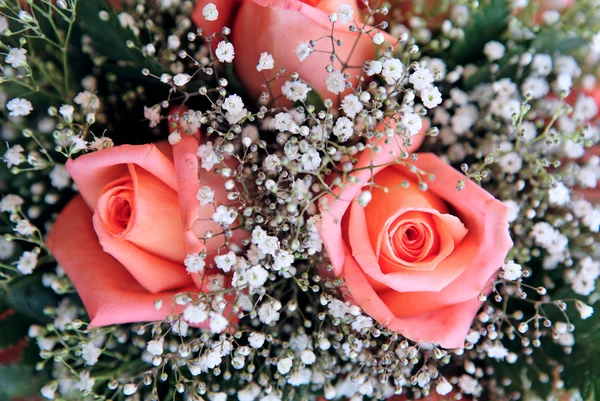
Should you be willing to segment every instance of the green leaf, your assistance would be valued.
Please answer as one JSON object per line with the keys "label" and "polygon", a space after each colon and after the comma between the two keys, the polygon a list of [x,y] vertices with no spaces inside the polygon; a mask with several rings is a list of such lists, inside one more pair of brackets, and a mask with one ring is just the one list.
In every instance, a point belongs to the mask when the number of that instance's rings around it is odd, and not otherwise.
{"label": "green leaf", "polygon": [[532,44],[532,47],[536,49],[537,52],[544,53],[552,53],[556,52],[565,53],[570,53],[580,49],[584,45],[589,42],[582,37],[557,30],[547,28],[542,30],[537,34],[535,39]]}
{"label": "green leaf", "polygon": [[[77,23],[81,30],[92,39],[93,48],[102,55],[111,60],[117,63],[124,68],[128,67],[137,69],[138,74],[142,68],[148,68],[152,73],[160,75],[163,69],[158,61],[153,57],[146,57],[138,50],[141,47],[140,41],[129,28],[123,28],[113,7],[109,6],[106,0],[79,0],[77,10]],[[98,17],[101,12],[109,17],[104,20]],[[131,41],[138,49],[127,46],[127,41]]]}
{"label": "green leaf", "polygon": [[[306,101],[304,102],[308,105],[312,105],[315,106],[315,111],[325,110],[324,100],[323,99],[317,91],[312,88],[311,87],[312,90],[308,92]],[[298,107],[299,106],[303,105],[300,103],[298,103]]]}
{"label": "green leaf", "polygon": [[5,291],[0,294],[8,305],[20,314],[34,321],[46,323],[51,321],[43,312],[44,308],[50,306],[56,306],[56,295],[49,289],[43,286],[41,280],[42,274],[32,274],[15,279],[9,284]]}
{"label": "green leaf", "polygon": [[[469,90],[481,83],[489,83],[493,81],[493,79],[488,63],[486,65],[479,67],[475,73],[464,80],[463,83],[464,88]],[[497,63],[499,67],[498,71],[495,75],[495,80],[507,77],[514,81],[519,82],[515,77],[518,67],[516,64],[511,64],[508,62],[510,59],[510,55],[505,57]]]}
{"label": "green leaf", "polygon": [[42,360],[40,356],[40,349],[36,341],[29,340],[26,345],[21,354],[20,365],[27,367],[34,367],[38,362]]}
{"label": "green leaf", "polygon": [[243,84],[239,81],[236,74],[232,63],[227,63],[225,70],[225,77],[228,82],[228,86],[230,93],[242,94],[242,98],[245,93],[245,89]]}
{"label": "green leaf", "polygon": [[454,42],[450,48],[449,60],[452,60],[453,65],[461,65],[478,60],[483,57],[483,50],[486,43],[502,36],[508,26],[509,8],[509,0],[483,0],[478,10],[474,12],[471,24],[464,31],[464,39],[460,41]]}
{"label": "green leaf", "polygon": [[16,365],[0,365],[0,400],[9,400],[16,397],[23,397],[32,396],[39,392],[46,379],[45,375],[43,374],[36,373],[33,368]]}
{"label": "green leaf", "polygon": [[14,313],[0,320],[0,349],[12,346],[17,344],[26,337],[29,327],[32,323],[32,320],[19,313]]}

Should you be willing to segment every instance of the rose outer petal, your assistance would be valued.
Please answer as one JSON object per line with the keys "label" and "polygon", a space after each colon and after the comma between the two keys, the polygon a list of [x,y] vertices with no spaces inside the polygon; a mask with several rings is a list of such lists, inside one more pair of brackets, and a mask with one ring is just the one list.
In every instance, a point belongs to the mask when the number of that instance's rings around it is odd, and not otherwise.
{"label": "rose outer petal", "polygon": [[[197,194],[201,186],[208,186],[213,190],[215,204],[225,204],[229,203],[224,185],[224,178],[213,171],[208,171],[199,168],[199,160],[197,153],[200,141],[200,132],[189,135],[181,131],[181,140],[176,144],[172,146],[173,160],[177,177],[177,184],[181,214],[184,227],[184,241],[187,254],[193,254],[205,251],[208,255],[205,261],[208,265],[212,262],[216,253],[225,243],[223,236],[216,236],[205,242],[199,239],[208,231],[215,233],[221,232],[222,228],[211,219],[214,212],[214,205],[210,204],[201,206],[197,198]],[[169,115],[169,129],[171,134],[179,129],[179,124],[172,119],[174,113],[183,113],[186,108],[179,108],[172,111]],[[234,230],[233,235],[230,239],[231,244],[239,244],[247,234],[244,230]],[[189,274],[196,285],[200,288],[205,284],[202,272]]]}
{"label": "rose outer petal", "polygon": [[177,190],[177,180],[174,167],[170,159],[161,152],[156,145],[123,145],[83,155],[74,160],[67,160],[66,169],[70,174],[87,204],[90,209],[95,209],[97,200],[103,188],[108,184],[124,176],[128,170],[127,164],[135,164],[144,169],[156,177],[171,189]]}
{"label": "rose outer petal", "polygon": [[[377,291],[408,293],[417,292],[435,292],[440,291],[456,279],[468,266],[452,261],[452,256],[440,262],[434,270],[396,270],[390,273],[383,273],[381,268],[380,261],[376,254],[370,241],[366,240],[363,233],[368,232],[367,218],[363,207],[353,201],[349,215],[348,232],[349,246],[343,245],[348,251],[369,278]],[[423,308],[435,307],[435,300],[434,300],[418,307]],[[347,277],[348,273],[344,271],[342,276]],[[349,262],[346,257],[345,265]]]}
{"label": "rose outer petal", "polygon": [[[239,1],[233,0],[197,0],[194,10],[191,17],[195,25],[201,28],[205,37],[222,31],[223,27],[227,26],[231,29],[234,16],[236,11],[239,6]],[[204,18],[203,13],[204,7],[211,3],[215,4],[219,14],[217,20],[213,21],[208,21]],[[220,40],[218,39],[212,42],[213,50]]]}
{"label": "rose outer petal", "polygon": [[[181,292],[198,291],[193,286],[174,291],[166,291],[153,294],[149,292],[116,260],[102,250],[91,223],[92,214],[81,196],[76,196],[65,208],[58,217],[46,241],[48,248],[74,284],[88,312],[93,326],[103,326],[117,324],[163,320],[167,315],[178,312],[169,306],[174,295]],[[163,299],[164,307],[157,311],[153,305],[156,299]]]}
{"label": "rose outer petal", "polygon": [[[351,175],[357,180],[358,184],[347,184],[343,187],[338,186],[333,189],[331,193],[323,197],[323,201],[319,203],[319,208],[322,214],[322,219],[318,226],[321,237],[334,270],[334,274],[340,276],[343,270],[345,257],[341,223],[344,216],[351,203],[361,192],[363,187],[369,180],[372,174],[376,174],[386,167],[377,167],[372,170],[366,169],[356,171]],[[376,165],[384,165],[399,159],[402,149],[401,145],[397,141],[393,141],[389,144],[384,144],[384,140],[380,139],[375,145],[382,145],[382,152],[376,155],[377,161]],[[355,166],[357,168],[362,168],[371,165],[371,158],[370,149],[361,153]],[[406,150],[414,153],[422,141],[413,141],[413,145]],[[424,134],[426,126],[422,131]],[[424,135],[417,135],[418,138]]]}
{"label": "rose outer petal", "polygon": [[150,174],[145,170],[133,165],[129,165],[130,174],[132,178],[134,187],[134,205],[132,205],[134,213],[131,229],[125,239],[145,251],[175,262],[181,263],[185,258],[187,253],[184,245],[183,236],[184,228],[181,220],[178,193],[167,187],[154,176]]}
{"label": "rose outer petal", "polygon": [[[107,232],[98,215],[94,214],[92,218],[93,223],[93,227],[97,235],[96,240],[107,255],[110,255],[120,262],[123,268],[127,270],[137,281],[142,286],[151,293],[158,293],[167,290],[181,288],[187,286],[192,285],[192,280],[187,273],[182,261],[173,261],[156,255],[138,247],[134,243],[117,239],[111,234]],[[97,263],[88,268],[103,270],[98,267],[103,265]],[[154,235],[159,235],[155,230]]]}
{"label": "rose outer petal", "polygon": [[429,313],[425,313],[406,318],[397,318],[370,285],[366,285],[367,279],[362,270],[351,256],[346,260],[345,273],[345,282],[354,302],[377,321],[392,330],[398,332],[414,341],[436,343],[445,348],[460,348],[464,346],[464,340],[472,323],[474,317],[482,303],[475,299],[454,304],[433,311]]}
{"label": "rose outer petal", "polygon": [[[319,3],[319,9],[298,0],[278,1],[243,1],[233,24],[232,39],[236,54],[234,66],[240,80],[245,86],[251,96],[258,96],[265,90],[263,78],[256,68],[261,52],[269,52],[274,58],[276,68],[284,68],[289,72],[297,72],[301,78],[323,97],[328,97],[337,102],[337,97],[327,90],[325,81],[329,73],[323,67],[330,64],[329,55],[325,53],[315,52],[301,63],[295,52],[298,43],[317,39],[325,35],[331,34],[331,23],[329,19],[328,5],[333,2],[325,0]],[[360,35],[356,32],[350,32],[347,25],[337,22],[335,26],[335,36],[343,42],[343,46],[336,46],[336,54],[351,67],[345,71],[358,75],[364,61],[376,58],[377,47],[368,35]],[[274,81],[271,87],[274,97],[280,96],[284,80]],[[319,41],[315,50],[326,51],[331,49],[331,42]],[[397,41],[388,34],[384,33],[386,40],[390,45]],[[276,70],[264,72],[267,78],[272,78]],[[337,60],[334,65],[334,69],[341,69],[341,65]],[[290,102],[281,98],[281,104]],[[373,28],[368,25],[365,29]]]}

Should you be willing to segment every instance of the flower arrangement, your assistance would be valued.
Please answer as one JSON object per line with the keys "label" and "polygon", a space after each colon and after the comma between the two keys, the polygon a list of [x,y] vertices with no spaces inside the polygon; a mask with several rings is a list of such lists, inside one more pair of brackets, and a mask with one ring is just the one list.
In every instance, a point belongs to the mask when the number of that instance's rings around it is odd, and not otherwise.
{"label": "flower arrangement", "polygon": [[600,276],[599,117],[600,3],[596,0],[564,1],[478,0],[0,0],[0,111],[2,140],[6,143],[1,170],[0,313],[0,400],[34,396],[55,400],[267,400],[592,400],[600,397],[600,323],[593,309],[600,296],[596,284]]}

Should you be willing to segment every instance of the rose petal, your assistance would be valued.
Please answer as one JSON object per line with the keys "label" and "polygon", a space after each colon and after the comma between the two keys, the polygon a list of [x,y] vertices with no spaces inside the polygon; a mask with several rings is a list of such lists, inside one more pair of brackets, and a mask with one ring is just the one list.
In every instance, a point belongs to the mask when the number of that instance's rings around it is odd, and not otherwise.
{"label": "rose petal", "polygon": [[[346,181],[343,187],[337,185],[331,193],[324,196],[319,204],[319,208],[322,214],[322,219],[319,225],[319,231],[328,255],[334,269],[334,274],[340,275],[343,270],[345,255],[343,249],[341,222],[351,203],[363,190],[363,186],[387,164],[399,159],[402,151],[402,145],[397,141],[391,141],[390,144],[383,146],[385,140],[381,139],[371,145],[383,147],[382,151],[376,154],[377,163],[373,164],[370,148],[360,154],[355,167],[361,169],[351,174],[356,180],[357,184],[350,184]],[[372,170],[363,168],[371,165],[377,165]],[[407,151],[412,152],[412,147]]]}
{"label": "rose petal", "polygon": [[[437,247],[434,251],[430,250],[428,258],[414,263],[409,263],[398,258],[386,248],[390,246],[387,242],[383,242],[383,251],[379,258],[382,272],[386,273],[395,272],[402,272],[403,270],[424,271],[432,271],[450,255],[460,244],[468,231],[462,225],[462,235],[457,242],[445,225],[439,219],[440,215],[435,213],[426,213],[430,214],[433,227],[437,241]],[[419,209],[415,209],[416,212],[424,213],[425,211]],[[434,285],[429,290],[433,290],[439,286]],[[386,236],[385,231],[379,235]]]}
{"label": "rose petal", "polygon": [[173,190],[177,189],[177,181],[173,164],[155,145],[123,145],[83,155],[74,160],[67,160],[66,169],[70,174],[90,209],[94,209],[102,189],[108,184],[126,175],[128,170],[127,164],[136,164],[158,178]]}
{"label": "rose petal", "polygon": [[421,153],[415,165],[419,168],[435,175],[435,180],[428,182],[429,189],[447,202],[454,211],[453,214],[460,218],[469,231],[456,253],[462,257],[460,263],[468,263],[468,267],[464,273],[465,280],[456,280],[445,291],[450,299],[453,292],[464,294],[475,298],[487,284],[489,279],[502,265],[508,252],[513,244],[510,234],[508,220],[508,207],[472,181],[466,180],[463,191],[457,191],[454,183],[465,179],[464,175],[449,166],[435,155],[430,153]]}
{"label": "rose petal", "polygon": [[133,193],[134,197],[132,223],[129,231],[123,239],[129,241],[140,248],[146,251],[181,264],[187,255],[184,245],[183,238],[184,229],[180,215],[178,193],[166,186],[154,176],[143,169],[130,164],[129,169],[134,187]]}
{"label": "rose petal", "polygon": [[[448,207],[444,201],[430,191],[423,191],[418,188],[418,182],[415,175],[410,173],[407,168],[399,165],[392,165],[378,173],[374,178],[374,181],[377,186],[372,191],[373,197],[370,203],[365,207],[369,220],[372,218],[382,221],[387,220],[390,216],[398,214],[398,210],[408,208],[434,209],[441,213],[448,213]],[[409,184],[408,188],[403,188],[399,185],[406,180]],[[387,192],[381,188],[388,188]],[[379,159],[376,164],[380,164]]]}
{"label": "rose petal", "polygon": [[[132,275],[116,260],[103,251],[91,223],[92,214],[81,196],[76,196],[65,208],[58,217],[46,241],[48,248],[74,284],[88,312],[93,326],[162,320],[169,314],[175,313],[169,305],[174,295],[180,292],[195,291],[195,287],[182,288],[178,291],[170,291],[153,294],[140,285]],[[160,310],[156,310],[153,305],[156,299],[164,299],[165,306]]]}
{"label": "rose petal", "polygon": [[[132,178],[128,175],[109,184],[102,190],[102,194],[98,199],[97,208],[101,221],[108,232],[115,236],[123,238],[128,234],[132,227],[135,220],[134,197],[133,193],[134,189]],[[124,215],[125,208],[129,212]]]}
{"label": "rose petal", "polygon": [[[227,26],[231,29],[235,13],[239,6],[239,1],[231,0],[198,0],[191,17],[195,25],[202,28],[203,36],[209,36],[222,31],[223,27]],[[216,5],[219,15],[216,21],[208,21],[204,18],[203,13],[204,7],[211,3]],[[217,39],[212,42],[213,49],[217,45],[220,40]]]}
{"label": "rose petal", "polygon": [[[205,242],[201,241],[198,237],[203,237],[207,231],[211,231],[215,234],[222,232],[222,228],[211,219],[215,209],[213,204],[201,206],[196,196],[201,186],[209,186],[214,192],[214,200],[216,205],[229,203],[224,185],[224,178],[213,171],[199,170],[199,160],[197,154],[201,134],[197,132],[192,135],[182,134],[181,139],[178,143],[172,146],[173,160],[177,176],[177,183],[181,213],[184,226],[184,237],[185,247],[188,254],[199,253],[206,250],[208,257],[204,260],[208,264],[212,263],[216,251],[223,247],[225,240],[222,235],[216,236]],[[173,132],[179,129],[178,123],[173,120],[173,113],[183,113],[186,109],[179,108],[169,113],[169,131]],[[247,235],[245,231],[237,229],[230,240],[232,244],[238,244]],[[205,281],[201,273],[195,273],[190,275],[197,286],[201,287]]]}
{"label": "rose petal", "polygon": [[[181,213],[184,229],[185,246],[188,254],[199,253],[204,249],[204,246],[192,231],[192,227],[198,216],[200,206],[196,196],[199,189],[198,168],[199,163],[196,153],[198,149],[198,140],[196,136],[182,135],[180,142],[172,147],[174,164],[177,176],[177,183]],[[172,115],[169,115],[169,121],[170,133],[177,130],[177,126],[173,126],[172,119]]]}
{"label": "rose petal", "polygon": [[[315,90],[325,97],[330,97],[337,103],[337,98],[327,90],[325,81],[329,73],[323,67],[331,63],[328,54],[315,51],[301,63],[295,52],[297,45],[303,41],[314,40],[331,33],[331,24],[326,6],[330,1],[319,2],[319,9],[299,1],[255,1],[243,1],[237,14],[232,33],[232,40],[236,53],[235,70],[251,96],[259,96],[264,90],[264,79],[255,68],[262,52],[268,52],[274,56],[276,68],[284,68],[290,72],[295,72]],[[335,36],[342,41],[343,46],[336,46],[336,55],[350,66],[346,71],[353,75],[358,74],[364,61],[374,59],[378,50],[368,35],[359,36],[358,32],[349,32],[347,24],[335,23]],[[316,47],[317,51],[331,51],[331,42],[319,41]],[[276,81],[271,87],[274,97],[280,96],[282,81]],[[397,41],[388,34],[384,34],[391,45]],[[337,60],[333,68],[340,69],[341,65]],[[276,8],[264,7],[267,5],[276,5]],[[269,79],[275,72],[268,72]],[[286,103],[285,98],[277,102]],[[373,27],[366,26],[367,31]],[[351,80],[356,83],[355,78]]]}
{"label": "rose petal", "polygon": [[[439,262],[434,270],[402,270],[386,267],[386,272],[392,270],[392,272],[384,273],[370,241],[365,241],[362,233],[368,232],[368,228],[371,222],[367,226],[367,220],[364,209],[357,202],[353,202],[350,213],[348,226],[349,250],[365,273],[374,284],[377,291],[417,292],[430,291],[436,292],[441,290],[457,278],[469,265],[458,263],[456,259],[449,257]],[[424,308],[435,307],[435,301],[419,306]]]}
{"label": "rose petal", "polygon": [[192,280],[187,273],[182,261],[174,261],[163,258],[140,248],[131,242],[118,239],[105,230],[98,214],[94,214],[92,221],[99,243],[104,251],[119,261],[123,266],[146,290],[152,293],[156,293],[167,290],[188,286],[192,284]]}
{"label": "rose petal", "polygon": [[[476,299],[471,300],[451,305],[426,314],[421,314],[406,318],[397,318],[388,306],[389,304],[383,301],[371,287],[365,284],[367,279],[359,266],[352,258],[348,256],[345,267],[345,282],[354,302],[378,322],[391,330],[399,332],[406,337],[418,342],[431,342],[436,343],[445,348],[460,348],[464,346],[464,341],[474,317],[482,303]],[[399,303],[403,302],[402,294],[397,293],[399,298],[394,302]]]}
{"label": "rose petal", "polygon": [[[427,262],[436,257],[439,251],[440,245],[439,236],[435,229],[436,225],[431,214],[421,211],[405,211],[396,218],[391,220],[384,226],[380,228],[378,243],[380,245],[375,248],[376,254],[398,264],[403,268],[410,269],[417,269],[422,270]],[[409,231],[418,236],[415,243],[406,237],[406,231],[407,226]]]}

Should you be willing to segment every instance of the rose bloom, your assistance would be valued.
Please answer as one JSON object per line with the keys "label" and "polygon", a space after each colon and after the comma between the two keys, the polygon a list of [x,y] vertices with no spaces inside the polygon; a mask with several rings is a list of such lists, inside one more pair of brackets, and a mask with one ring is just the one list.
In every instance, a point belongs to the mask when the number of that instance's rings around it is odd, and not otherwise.
{"label": "rose bloom", "polygon": [[[367,150],[361,154],[355,168],[361,170],[351,173],[357,182],[338,187],[319,204],[323,217],[320,226],[320,233],[336,275],[344,279],[351,299],[378,322],[414,341],[437,343],[446,348],[461,348],[474,317],[482,303],[477,298],[483,292],[490,291],[490,280],[502,265],[512,242],[509,235],[508,208],[498,200],[433,154],[421,153],[413,166],[436,176],[433,181],[425,180],[428,186],[426,191],[420,190],[415,175],[406,167],[393,163],[401,152],[394,141],[381,146],[381,152]],[[373,181],[377,186],[372,189],[372,198],[365,208],[359,204],[359,196],[371,180],[371,166],[381,166],[373,168]],[[466,180],[463,191],[456,190],[457,180]],[[405,180],[411,184],[406,190],[400,186]]]}
{"label": "rose bloom", "polygon": [[[359,28],[363,27],[361,11],[358,6],[359,0],[249,0],[242,1],[225,0],[199,0],[196,5],[192,18],[196,25],[202,28],[204,36],[219,32],[225,26],[231,28],[232,34],[228,39],[232,41],[235,51],[234,65],[237,76],[251,95],[257,97],[267,89],[262,85],[266,82],[256,68],[262,52],[268,52],[273,56],[275,63],[274,70],[262,71],[267,79],[271,79],[280,68],[285,68],[287,76],[293,72],[299,73],[301,79],[307,83],[324,97],[333,97],[333,93],[327,91],[325,80],[329,74],[324,67],[330,64],[330,54],[314,52],[301,63],[295,52],[299,43],[318,39],[325,35],[331,35],[331,23],[328,17],[342,4],[350,5]],[[377,47],[368,35],[349,31],[349,25],[355,24],[352,20],[347,23],[335,22],[334,37],[342,41],[342,46],[335,46],[336,56],[350,67],[344,71],[357,76],[364,61],[376,58]],[[203,8],[210,3],[216,4],[219,14],[217,21],[207,21],[203,15]],[[331,52],[331,40],[320,40],[314,50]],[[270,84],[275,97],[279,96],[284,81],[280,80]],[[384,45],[393,45],[397,40],[383,31],[385,38]],[[337,59],[333,65],[336,70],[342,70],[342,63]],[[377,29],[369,34],[375,35]],[[353,85],[358,82],[353,78]],[[367,31],[373,27],[366,26]]]}
{"label": "rose bloom", "polygon": [[[187,291],[197,292],[212,281],[200,273],[188,274],[183,262],[188,254],[201,252],[205,247],[198,237],[208,230],[218,233],[222,229],[210,219],[214,211],[213,205],[200,206],[196,196],[200,186],[198,177],[197,137],[182,135],[181,141],[172,147],[166,141],[151,145],[123,145],[87,154],[67,162],[66,166],[80,192],[60,213],[47,239],[49,249],[74,284],[86,308],[94,326],[159,320],[174,312],[170,303],[175,294]],[[226,203],[225,179],[211,172],[206,172],[201,176],[202,184],[210,186],[215,191],[215,203]],[[223,245],[223,236],[218,236],[206,243],[206,250],[209,255]],[[157,311],[153,302],[163,298],[165,305]]]}

